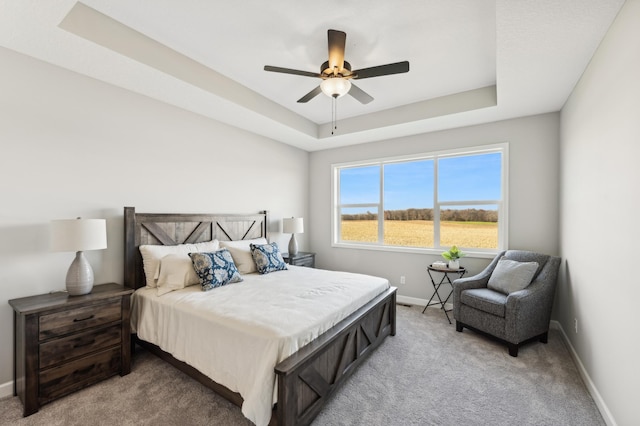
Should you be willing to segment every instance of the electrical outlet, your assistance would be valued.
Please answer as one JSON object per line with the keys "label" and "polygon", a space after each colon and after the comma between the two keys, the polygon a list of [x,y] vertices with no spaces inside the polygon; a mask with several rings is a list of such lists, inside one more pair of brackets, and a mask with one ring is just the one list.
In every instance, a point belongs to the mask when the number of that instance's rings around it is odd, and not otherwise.
{"label": "electrical outlet", "polygon": [[405,284],[405,276],[401,276],[400,279],[400,284]]}
{"label": "electrical outlet", "polygon": [[578,322],[577,318],[574,318],[574,324],[575,332],[577,335],[578,331]]}

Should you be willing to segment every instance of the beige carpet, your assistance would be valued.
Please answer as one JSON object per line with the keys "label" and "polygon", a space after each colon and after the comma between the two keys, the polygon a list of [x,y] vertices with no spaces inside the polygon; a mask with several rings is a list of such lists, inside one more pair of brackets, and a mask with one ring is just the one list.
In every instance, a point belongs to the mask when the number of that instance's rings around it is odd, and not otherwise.
{"label": "beige carpet", "polygon": [[[423,315],[419,307],[398,306],[397,336],[388,338],[356,372],[314,421],[314,426],[329,425],[572,425],[580,426],[604,425],[602,418],[587,391],[557,331],[551,330],[548,345],[536,343],[522,347],[517,358],[509,357],[505,346],[467,330],[457,334],[454,325],[449,325],[441,311],[432,307]],[[17,398],[0,399],[0,425],[250,425],[238,408],[157,358],[143,351],[138,351],[134,359],[132,373],[124,377],[115,377],[44,406],[39,412],[27,418],[21,418],[22,406]]]}

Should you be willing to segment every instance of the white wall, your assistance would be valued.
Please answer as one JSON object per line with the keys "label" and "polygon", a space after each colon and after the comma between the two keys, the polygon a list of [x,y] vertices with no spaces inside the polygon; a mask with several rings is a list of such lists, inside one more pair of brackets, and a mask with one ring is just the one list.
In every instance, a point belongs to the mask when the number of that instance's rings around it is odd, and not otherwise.
{"label": "white wall", "polygon": [[[86,253],[94,269],[96,283],[123,280],[123,206],[135,206],[140,212],[174,212],[251,213],[266,209],[270,211],[272,239],[285,248],[290,236],[280,234],[282,217],[307,215],[308,153],[292,147],[224,125],[214,121],[105,84],[0,48],[0,242],[0,397],[13,390],[7,383],[13,379],[12,328],[12,310],[6,301],[10,299],[64,289],[65,274],[75,254],[49,252],[49,223],[51,219],[82,217],[107,219],[108,249]],[[299,237],[300,248],[307,248],[305,234]]]}
{"label": "white wall", "polygon": [[[558,296],[558,318],[588,376],[587,384],[596,390],[596,400],[609,424],[636,425],[640,423],[640,368],[637,360],[640,341],[638,326],[640,319],[640,283],[637,275],[638,247],[640,240],[639,212],[640,158],[640,0],[627,0],[561,113],[561,250],[566,263],[561,275],[561,284]],[[578,319],[578,333],[574,328],[574,319]]]}
{"label": "white wall", "polygon": [[[510,159],[509,206],[509,248],[529,250],[555,255],[559,254],[558,229],[559,130],[559,114],[553,113],[542,115],[438,132],[367,144],[314,152],[310,155],[310,215],[311,249],[317,253],[316,262],[321,267],[373,274],[388,278],[393,284],[399,286],[398,292],[400,296],[427,300],[433,292],[426,270],[428,264],[441,259],[439,255],[429,255],[331,247],[331,164],[357,160],[386,157],[456,148],[508,142]],[[489,263],[490,259],[473,259],[465,256],[462,263],[473,273],[479,272]],[[400,275],[406,276],[406,284],[399,285]]]}

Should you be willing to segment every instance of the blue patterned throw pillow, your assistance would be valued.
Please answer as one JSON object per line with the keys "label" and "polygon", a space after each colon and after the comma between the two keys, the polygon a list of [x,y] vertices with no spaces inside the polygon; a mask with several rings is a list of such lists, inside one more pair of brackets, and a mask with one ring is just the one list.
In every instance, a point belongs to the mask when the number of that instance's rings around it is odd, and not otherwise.
{"label": "blue patterned throw pillow", "polygon": [[275,271],[283,270],[287,270],[287,267],[276,243],[269,243],[271,244],[258,245],[250,244],[251,253],[259,273],[264,274]]}
{"label": "blue patterned throw pillow", "polygon": [[226,249],[223,249],[213,252],[189,253],[196,273],[198,276],[203,291],[207,291],[226,284],[239,282],[243,280],[234,263],[230,252]]}

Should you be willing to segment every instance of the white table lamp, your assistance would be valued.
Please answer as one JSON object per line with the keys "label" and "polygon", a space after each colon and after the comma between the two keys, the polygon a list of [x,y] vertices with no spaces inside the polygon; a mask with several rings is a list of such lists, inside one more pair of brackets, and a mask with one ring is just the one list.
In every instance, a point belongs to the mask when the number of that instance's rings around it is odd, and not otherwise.
{"label": "white table lamp", "polygon": [[289,256],[295,256],[298,252],[298,246],[295,234],[304,232],[303,218],[296,218],[292,217],[283,219],[283,233],[291,233],[291,238],[289,242],[288,249]]}
{"label": "white table lamp", "polygon": [[70,296],[84,295],[90,293],[93,287],[94,279],[93,271],[83,252],[87,250],[98,250],[107,248],[106,219],[84,219],[78,218],[66,220],[53,220],[51,224],[51,248],[55,251],[76,251],[76,257],[70,266],[66,276],[66,288]]}

